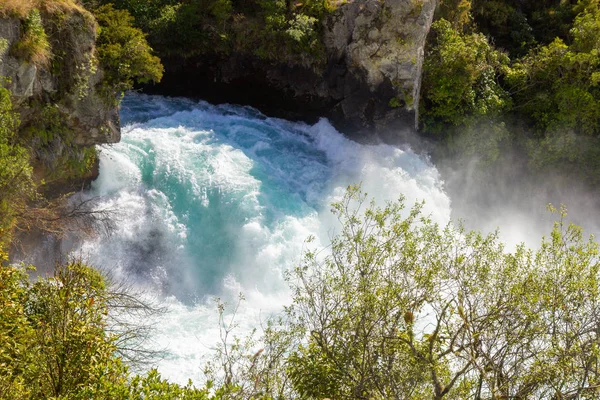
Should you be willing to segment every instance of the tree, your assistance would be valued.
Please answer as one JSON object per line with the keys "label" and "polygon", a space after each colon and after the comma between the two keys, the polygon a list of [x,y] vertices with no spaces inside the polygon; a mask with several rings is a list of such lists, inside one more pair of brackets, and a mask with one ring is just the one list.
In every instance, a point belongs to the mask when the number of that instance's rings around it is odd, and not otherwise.
{"label": "tree", "polygon": [[432,27],[434,39],[425,61],[424,67],[421,123],[425,131],[439,133],[451,127],[467,125],[482,117],[491,118],[510,108],[511,102],[508,95],[499,84],[499,76],[507,70],[509,59],[505,54],[494,49],[483,35],[475,33],[465,34],[458,31],[446,20],[440,18]]}
{"label": "tree", "polygon": [[7,89],[0,87],[0,262],[7,261],[8,255],[5,251],[11,240],[11,233],[15,223],[15,216],[16,210],[25,205],[35,192],[32,176],[32,168],[29,162],[29,152],[17,143],[17,131],[20,123],[18,114],[13,110],[10,93]]}
{"label": "tree", "polygon": [[111,4],[99,7],[93,11],[100,27],[97,43],[98,58],[105,73],[105,81],[110,87],[109,93],[117,92],[121,93],[133,87],[134,82],[145,83],[152,81],[157,82],[161,80],[164,70],[159,58],[152,54],[152,50],[146,40],[145,34],[139,29],[133,26],[133,19],[128,11],[114,9]]}
{"label": "tree", "polygon": [[112,284],[98,271],[77,260],[64,265],[59,265],[51,277],[30,281],[27,270],[12,266],[0,267],[0,391],[3,399],[52,398],[86,399],[91,398],[137,398],[143,394],[148,399],[171,399],[170,395],[193,399],[209,399],[207,389],[196,389],[190,385],[183,387],[163,381],[155,370],[144,376],[131,376],[124,361],[139,361],[131,354],[137,350],[131,347],[141,331],[132,328],[130,324],[121,325],[118,316],[139,314],[146,318],[156,312],[155,308],[138,300],[129,292]]}
{"label": "tree", "polygon": [[595,135],[600,134],[600,88],[600,57],[598,53],[600,49],[600,5],[595,1],[587,5],[577,16],[570,32],[571,45],[567,45],[563,40],[558,38],[548,45],[541,48],[514,65],[507,77],[507,82],[515,99],[515,107],[520,113],[533,119],[540,134],[560,130],[573,130],[576,134]]}
{"label": "tree", "polygon": [[537,252],[519,246],[513,254],[505,250],[496,233],[486,236],[449,225],[442,229],[420,213],[420,204],[407,212],[401,200],[378,208],[372,203],[365,208],[366,196],[356,187],[351,187],[342,201],[333,204],[332,209],[341,222],[341,231],[333,238],[327,255],[315,250],[307,251],[302,263],[288,275],[293,291],[292,305],[286,309],[286,322],[278,327],[288,346],[286,351],[270,354],[266,348],[254,356],[254,364],[278,354],[283,361],[291,398],[415,399],[596,398],[599,386],[598,352],[600,325],[600,293],[598,244],[591,239],[586,241],[580,228],[564,223],[565,212],[561,209],[561,219]]}
{"label": "tree", "polygon": [[267,323],[261,338],[234,338],[235,321],[225,317],[223,303],[218,303],[222,342],[208,371],[210,380],[204,388],[167,383],[154,369],[144,376],[132,376],[119,353],[118,334],[110,328],[109,311],[123,303],[98,272],[76,261],[57,269],[54,276],[31,283],[24,270],[13,267],[0,267],[0,390],[12,399],[58,397],[78,399],[144,398],[149,399],[320,399],[325,398],[396,399],[596,399],[600,390],[600,246],[591,238],[586,240],[581,228],[565,223],[566,209],[555,210],[561,217],[536,251],[520,246],[513,252],[506,252],[496,233],[484,235],[451,225],[441,228],[421,213],[421,203],[406,211],[402,199],[377,207],[356,187],[350,187],[342,200],[331,205],[340,222],[340,230],[327,249],[307,249],[301,263],[287,275],[292,289],[292,302],[281,315]]}

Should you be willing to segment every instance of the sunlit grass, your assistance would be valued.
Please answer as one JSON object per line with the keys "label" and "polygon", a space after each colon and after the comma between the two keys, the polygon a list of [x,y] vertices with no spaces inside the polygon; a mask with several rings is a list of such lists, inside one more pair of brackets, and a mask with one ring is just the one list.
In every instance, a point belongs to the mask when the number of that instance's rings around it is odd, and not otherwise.
{"label": "sunlit grass", "polygon": [[82,11],[83,9],[78,0],[0,0],[0,16],[7,17],[25,18],[32,10],[37,8],[43,11],[50,13],[63,12],[71,10],[75,10]]}

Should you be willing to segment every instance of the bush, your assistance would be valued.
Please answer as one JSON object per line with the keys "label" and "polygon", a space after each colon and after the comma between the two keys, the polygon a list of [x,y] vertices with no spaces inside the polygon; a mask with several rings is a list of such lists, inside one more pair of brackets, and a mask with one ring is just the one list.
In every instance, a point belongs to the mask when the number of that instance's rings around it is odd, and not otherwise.
{"label": "bush", "polygon": [[13,111],[9,90],[0,87],[0,262],[7,259],[6,249],[10,243],[11,233],[14,226],[16,213],[25,208],[26,202],[36,193],[32,177],[32,168],[29,162],[29,152],[17,143],[17,130],[20,124],[18,114]]}
{"label": "bush", "polygon": [[198,389],[190,385],[182,386],[164,381],[155,369],[143,376],[131,374],[119,354],[120,346],[128,346],[124,338],[130,339],[135,333],[129,319],[124,336],[115,335],[115,321],[109,321],[110,314],[116,310],[130,310],[141,307],[146,312],[148,307],[125,292],[116,291],[98,271],[79,261],[75,260],[63,265],[58,265],[52,276],[32,282],[29,278],[26,270],[12,266],[0,267],[0,392],[5,400],[53,398],[68,399],[135,399],[160,400],[181,399],[200,400],[221,399],[223,391],[218,389],[213,397],[207,388]]}
{"label": "bush", "polygon": [[597,3],[585,9],[578,15],[570,32],[571,44],[567,45],[564,41],[558,38],[548,45],[542,47],[518,62],[507,76],[507,83],[514,95],[516,108],[521,116],[532,120],[539,134],[543,136],[546,132],[572,130],[577,134],[596,135],[600,133],[600,56],[598,52],[600,48],[600,9]]}
{"label": "bush", "polygon": [[441,19],[433,24],[434,41],[425,59],[422,92],[421,122],[425,131],[439,133],[449,126],[466,125],[481,117],[493,117],[510,108],[511,102],[510,97],[499,84],[499,77],[508,67],[509,59],[504,53],[494,50],[482,34],[462,34],[454,29],[448,21]]}
{"label": "bush", "polygon": [[325,14],[335,9],[328,1],[315,0],[293,3],[277,0],[250,0],[246,1],[210,0],[199,2],[191,2],[174,0],[130,1],[119,0],[111,1],[88,0],[87,5],[93,9],[95,3],[114,3],[115,8],[126,10],[135,17],[134,24],[148,34],[148,38],[161,57],[189,58],[207,55],[216,58],[226,57],[234,53],[246,55],[252,55],[267,61],[297,61],[302,62],[303,58],[310,57],[323,62],[324,49],[320,39],[320,24]]}
{"label": "bush", "polygon": [[[23,384],[32,398],[73,396],[84,387],[92,385],[102,376],[114,350],[113,340],[105,331],[106,295],[107,289],[103,279],[99,273],[78,262],[74,262],[56,271],[54,276],[31,284],[23,271],[13,268],[1,268],[2,282],[0,289],[0,297],[4,300],[18,296],[17,302],[13,302],[11,308],[0,313],[0,324],[11,324],[21,332],[9,342],[1,341],[0,348],[4,358],[0,364],[0,376],[12,377],[3,383],[15,386]],[[3,394],[16,392],[2,390]],[[3,330],[4,335],[11,331]]]}
{"label": "bush", "polygon": [[[268,326],[263,344],[236,340],[219,353],[227,355],[221,365],[229,371],[237,371],[232,382],[237,387],[249,387],[247,394],[262,393],[271,398],[328,398],[379,399],[558,398],[596,398],[600,369],[595,361],[600,341],[597,329],[600,324],[600,246],[591,238],[587,241],[581,229],[563,222],[567,211],[550,209],[561,217],[536,251],[520,246],[508,253],[495,232],[489,235],[466,231],[460,226],[440,227],[421,213],[421,204],[407,211],[401,199],[381,207],[365,203],[367,197],[356,187],[350,187],[344,198],[331,206],[342,225],[327,250],[309,247],[300,265],[288,274],[293,298],[275,332],[272,325]],[[262,350],[251,353],[251,345]],[[285,372],[278,370],[284,364]]]}
{"label": "bush", "polygon": [[157,82],[161,80],[164,69],[158,57],[154,56],[151,49],[146,40],[144,33],[140,29],[133,27],[133,19],[127,11],[114,9],[110,3],[95,10],[94,14],[100,26],[100,30],[97,41],[97,50],[99,62],[105,73],[105,84],[109,86],[106,91],[111,95],[114,90],[120,93],[132,88],[135,82],[140,83]]}
{"label": "bush", "polygon": [[107,329],[109,306],[120,306],[102,275],[77,260],[57,269],[52,277],[31,283],[23,270],[13,267],[0,268],[0,388],[10,399],[51,397],[77,398],[214,399],[334,398],[371,399],[562,398],[596,398],[600,368],[596,362],[600,339],[600,246],[592,238],[586,240],[581,229],[563,222],[567,211],[550,209],[561,217],[536,251],[520,246],[508,253],[496,234],[484,235],[451,225],[440,227],[422,214],[420,203],[406,211],[402,199],[379,207],[365,204],[366,196],[358,187],[350,187],[345,196],[331,207],[342,226],[326,252],[309,244],[301,263],[288,274],[293,300],[280,319],[268,322],[262,340],[232,338],[233,321],[224,322],[223,305],[219,304],[222,344],[212,365],[223,370],[224,383],[199,389],[169,384],[154,370],[144,377],[130,375],[118,353],[116,336]]}
{"label": "bush", "polygon": [[47,66],[51,58],[51,47],[42,23],[42,19],[38,9],[32,9],[22,21],[22,34],[20,39],[14,43],[11,52],[14,56],[25,60],[39,66]]}

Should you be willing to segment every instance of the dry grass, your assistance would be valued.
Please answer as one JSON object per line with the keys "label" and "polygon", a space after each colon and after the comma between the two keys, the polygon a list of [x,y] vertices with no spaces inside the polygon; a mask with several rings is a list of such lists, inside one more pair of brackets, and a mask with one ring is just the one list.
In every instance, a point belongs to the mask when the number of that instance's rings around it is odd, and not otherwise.
{"label": "dry grass", "polygon": [[61,12],[76,11],[84,12],[84,9],[78,0],[0,0],[0,16],[7,17],[12,17],[23,18],[27,16],[31,10],[37,8],[45,12],[52,14]]}
{"label": "dry grass", "polygon": [[17,17],[22,18],[26,16],[32,9],[36,7],[38,0],[0,0],[0,14],[4,17]]}
{"label": "dry grass", "polygon": [[11,52],[15,57],[25,60],[39,66],[49,66],[52,56],[51,47],[44,29],[44,25],[47,24],[47,16],[62,15],[73,13],[78,13],[86,15],[89,13],[80,5],[79,0],[0,0],[0,17],[19,18],[21,21],[22,35],[20,39],[12,45]]}
{"label": "dry grass", "polygon": [[81,12],[85,12],[84,7],[80,4],[78,0],[37,0],[38,6],[40,9],[50,14],[61,13],[75,11]]}
{"label": "dry grass", "polygon": [[51,56],[51,47],[44,29],[41,15],[37,9],[33,9],[22,20],[22,37],[12,45],[11,54],[19,58],[27,61],[39,66],[48,66]]}
{"label": "dry grass", "polygon": [[11,53],[18,58],[23,59],[37,66],[48,66],[50,62],[52,54],[51,53],[51,49],[46,37],[41,38],[37,36],[26,34],[17,42],[15,44],[11,50]]}

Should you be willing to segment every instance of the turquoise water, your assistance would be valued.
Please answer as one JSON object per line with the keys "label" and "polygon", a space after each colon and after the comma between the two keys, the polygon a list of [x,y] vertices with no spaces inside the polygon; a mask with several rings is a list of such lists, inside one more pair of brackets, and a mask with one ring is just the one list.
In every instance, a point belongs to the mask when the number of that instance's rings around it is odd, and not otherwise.
{"label": "turquoise water", "polygon": [[338,226],[329,211],[329,204],[340,197],[349,183],[361,183],[364,190],[380,202],[406,196],[408,205],[420,200],[426,200],[425,212],[444,225],[450,218],[450,200],[444,192],[436,168],[413,152],[384,145],[360,145],[346,139],[324,119],[313,125],[268,118],[251,108],[227,105],[215,106],[202,102],[129,94],[122,105],[123,134],[121,143],[103,148],[100,157],[100,177],[93,185],[91,195],[103,197],[99,207],[117,210],[114,234],[86,241],[79,251],[92,262],[134,282],[159,297],[169,311],[158,322],[153,345],[166,350],[168,356],[157,365],[163,375],[177,381],[200,380],[203,360],[218,336],[214,311],[209,299],[217,297],[232,302],[240,291],[248,298],[238,314],[241,330],[254,326],[269,313],[276,312],[290,299],[282,273],[297,262],[309,235],[316,236],[316,245],[326,245]]}

